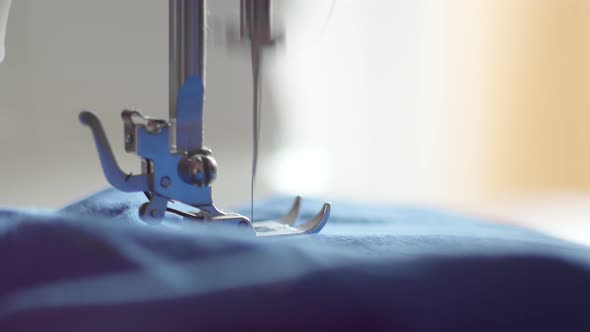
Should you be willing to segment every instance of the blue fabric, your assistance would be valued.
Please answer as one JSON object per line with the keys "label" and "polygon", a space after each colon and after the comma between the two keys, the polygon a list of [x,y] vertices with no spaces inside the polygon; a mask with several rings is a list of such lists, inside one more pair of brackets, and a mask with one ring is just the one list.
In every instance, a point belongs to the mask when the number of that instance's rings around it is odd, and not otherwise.
{"label": "blue fabric", "polygon": [[[128,194],[107,190],[57,212],[12,210],[0,210],[0,260],[2,264],[0,290],[0,331],[32,330],[57,331],[223,331],[231,330],[304,331],[326,330],[423,331],[590,331],[590,249],[513,226],[500,225],[421,208],[333,202],[332,218],[320,234],[287,238],[255,238],[221,228],[197,226],[172,216],[161,226],[147,226],[137,220],[137,207],[146,200],[141,194]],[[258,204],[256,215],[276,216],[288,209],[290,199],[277,198]],[[303,216],[309,217],[320,209],[321,202],[304,201]]]}

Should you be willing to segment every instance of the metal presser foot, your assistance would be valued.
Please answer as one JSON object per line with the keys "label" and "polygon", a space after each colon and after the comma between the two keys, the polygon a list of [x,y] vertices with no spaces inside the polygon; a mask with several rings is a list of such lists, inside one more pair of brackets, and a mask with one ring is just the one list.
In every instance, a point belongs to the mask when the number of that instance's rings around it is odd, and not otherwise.
{"label": "metal presser foot", "polygon": [[[124,142],[126,152],[135,153],[142,159],[142,173],[136,175],[124,173],[118,165],[99,119],[93,113],[85,111],[80,113],[80,121],[91,128],[106,179],[117,189],[126,192],[144,192],[148,200],[139,209],[140,218],[147,223],[160,223],[164,218],[166,212],[176,214],[197,222],[211,224],[226,224],[251,230],[258,236],[283,236],[316,233],[321,230],[329,218],[331,204],[325,203],[321,210],[311,219],[302,223],[296,223],[302,199],[298,196],[287,215],[272,220],[252,221],[238,213],[227,213],[216,208],[212,201],[211,185],[217,175],[217,166],[210,150],[202,145],[202,129],[204,84],[202,78],[204,74],[205,0],[169,0],[170,9],[170,121],[146,117],[137,111],[125,110],[121,114],[124,124]],[[250,22],[259,21],[256,17],[258,5],[263,5],[267,16],[269,1],[243,0],[242,11],[249,7]]]}

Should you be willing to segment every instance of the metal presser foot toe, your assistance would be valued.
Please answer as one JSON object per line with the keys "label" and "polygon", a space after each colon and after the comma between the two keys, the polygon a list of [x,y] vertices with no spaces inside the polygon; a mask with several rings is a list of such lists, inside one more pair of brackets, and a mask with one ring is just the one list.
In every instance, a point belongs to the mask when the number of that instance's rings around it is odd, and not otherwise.
{"label": "metal presser foot toe", "polygon": [[313,218],[301,223],[296,223],[300,216],[300,209],[302,198],[297,196],[291,208],[288,213],[275,219],[261,220],[257,220],[251,221],[247,218],[237,213],[226,213],[219,210],[213,205],[200,207],[198,212],[191,211],[194,207],[184,205],[178,202],[171,203],[167,211],[184,217],[191,220],[207,223],[236,223],[240,226],[249,226],[254,231],[256,236],[260,237],[271,236],[284,236],[314,234],[320,232],[329,219],[331,206],[329,203],[325,203],[322,208]]}
{"label": "metal presser foot toe", "polygon": [[296,220],[298,219],[301,202],[301,197],[297,196],[289,212],[282,217],[274,220],[267,220],[253,221],[252,226],[258,236],[281,236],[307,234],[311,234],[318,233],[325,225],[329,218],[331,206],[330,203],[325,203],[320,211],[312,218],[303,223],[295,224]]}

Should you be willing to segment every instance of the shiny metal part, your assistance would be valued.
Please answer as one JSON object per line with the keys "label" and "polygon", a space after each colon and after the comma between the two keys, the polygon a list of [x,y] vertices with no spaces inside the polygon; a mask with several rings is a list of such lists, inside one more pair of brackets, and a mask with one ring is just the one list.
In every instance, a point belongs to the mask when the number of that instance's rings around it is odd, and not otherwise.
{"label": "shiny metal part", "polygon": [[311,234],[319,232],[324,226],[329,218],[330,210],[331,207],[329,203],[325,203],[320,211],[311,219],[303,223],[295,226],[295,222],[299,213],[299,206],[301,198],[298,196],[290,212],[281,219],[273,220],[260,221],[253,223],[254,229],[258,236],[283,236],[299,234]]}
{"label": "shiny metal part", "polygon": [[[205,79],[205,53],[206,7],[206,0],[169,0],[169,117],[172,121],[173,131],[171,145],[179,150],[190,152],[202,149],[203,140],[202,129],[202,92]],[[177,105],[181,100],[177,97],[189,78],[198,78],[198,80],[193,80],[191,89],[184,89],[188,94],[182,100],[186,105]],[[192,100],[190,97],[196,98],[201,95],[201,99]]]}
{"label": "shiny metal part", "polygon": [[93,114],[87,111],[80,112],[79,118],[81,122],[91,128],[105,175],[110,184],[119,190],[125,192],[148,191],[148,174],[134,175],[124,173],[120,168],[117,163],[103,128],[98,118]]}
{"label": "shiny metal part", "polygon": [[[144,192],[149,200],[139,208],[139,215],[145,223],[156,224],[163,220],[167,211],[200,223],[232,225],[250,230],[258,236],[284,236],[319,232],[328,220],[331,206],[326,202],[318,215],[298,225],[297,221],[302,198],[297,197],[290,211],[282,217],[273,220],[253,221],[239,214],[222,212],[213,203],[211,186],[217,175],[217,165],[210,150],[203,146],[203,118],[205,38],[205,0],[170,0],[170,120],[156,119],[144,116],[139,111],[125,110],[121,114],[124,125],[124,142],[126,152],[138,154],[142,161],[142,174],[136,175],[124,173],[118,165],[99,119],[87,110],[80,113],[80,121],[91,129],[106,178],[117,189],[128,192]],[[256,1],[241,1],[248,14],[247,35],[252,42],[253,69],[255,85],[254,112],[255,146],[258,141],[258,124],[256,116],[258,109],[258,71],[260,59],[260,46],[270,43],[268,0]],[[253,169],[254,179],[256,164],[254,160]],[[265,20],[260,20],[259,14],[264,16]]]}
{"label": "shiny metal part", "polygon": [[214,206],[212,210],[202,210],[196,213],[184,210],[177,202],[170,204],[174,207],[168,207],[168,211],[186,217],[196,220],[202,220],[207,223],[214,223],[219,221],[237,223],[238,226],[250,226],[257,237],[302,235],[318,233],[325,225],[329,219],[331,207],[329,203],[325,203],[320,211],[312,218],[300,224],[295,224],[298,218],[301,201],[301,197],[297,196],[289,212],[281,218],[250,222],[247,218],[241,215],[237,214],[226,213],[216,210]]}
{"label": "shiny metal part", "polygon": [[178,172],[180,176],[185,182],[196,185],[200,187],[209,186],[215,180],[217,173],[217,165],[215,160],[210,155],[202,154],[195,154],[197,155],[188,156],[182,159],[179,163],[178,168]]}

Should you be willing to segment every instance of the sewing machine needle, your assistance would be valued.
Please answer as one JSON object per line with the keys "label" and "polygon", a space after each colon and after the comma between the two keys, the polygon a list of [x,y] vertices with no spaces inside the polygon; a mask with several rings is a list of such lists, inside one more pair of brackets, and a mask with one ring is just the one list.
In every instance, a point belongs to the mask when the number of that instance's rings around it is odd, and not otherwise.
{"label": "sewing machine needle", "polygon": [[253,87],[253,149],[252,166],[251,189],[251,219],[253,222],[254,216],[254,199],[255,183],[259,150],[260,129],[261,119],[261,79],[262,51],[265,46],[273,45],[270,29],[270,0],[241,0],[242,30],[242,34],[247,36],[250,40]]}
{"label": "sewing machine needle", "polygon": [[251,220],[254,221],[254,198],[255,182],[257,169],[260,131],[261,107],[260,103],[261,91],[261,84],[260,79],[261,65],[260,56],[261,58],[259,47],[253,39],[251,46],[253,85],[253,150],[252,165],[251,188]]}

